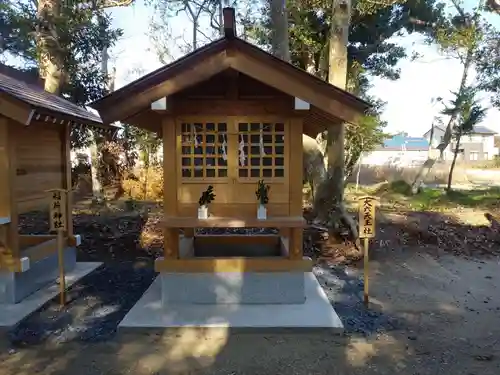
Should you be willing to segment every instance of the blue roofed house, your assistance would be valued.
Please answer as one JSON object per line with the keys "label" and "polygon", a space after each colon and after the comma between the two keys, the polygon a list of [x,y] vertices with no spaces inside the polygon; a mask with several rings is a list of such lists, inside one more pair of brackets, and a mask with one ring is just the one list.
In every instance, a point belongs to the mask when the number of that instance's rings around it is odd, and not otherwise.
{"label": "blue roofed house", "polygon": [[[461,141],[461,149],[463,149],[463,153],[459,154],[458,160],[466,162],[470,162],[488,160],[492,159],[499,154],[499,150],[495,144],[495,138],[496,132],[484,126],[479,125],[474,127],[473,133],[462,136]],[[437,151],[437,148],[441,141],[445,133],[445,127],[435,126],[433,136],[430,141],[432,149]],[[444,151],[443,159],[448,161],[453,159],[454,141]],[[425,139],[429,140],[431,131],[430,129],[423,135]]]}
{"label": "blue roofed house", "polygon": [[380,166],[384,165],[391,166],[415,166],[423,164],[427,158],[429,149],[429,143],[425,138],[415,137],[409,137],[405,134],[398,134],[384,141],[384,143],[371,152],[363,156],[361,164],[365,165]]}

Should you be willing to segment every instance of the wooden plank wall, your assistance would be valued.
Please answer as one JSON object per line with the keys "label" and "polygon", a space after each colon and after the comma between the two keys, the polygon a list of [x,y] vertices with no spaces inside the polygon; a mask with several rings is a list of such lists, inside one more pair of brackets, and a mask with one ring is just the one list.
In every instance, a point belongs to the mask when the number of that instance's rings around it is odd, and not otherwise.
{"label": "wooden plank wall", "polygon": [[9,204],[10,196],[9,164],[8,131],[8,119],[4,117],[0,116],[0,217],[11,217],[10,208],[10,202]]}
{"label": "wooden plank wall", "polygon": [[19,262],[18,217],[17,206],[15,201],[14,188],[12,183],[15,179],[15,171],[16,165],[15,150],[16,140],[13,136],[12,132],[12,128],[18,124],[11,120],[4,117],[0,116],[0,216],[10,218],[10,222],[2,227],[2,244],[0,247],[0,269],[7,269],[13,271],[18,270]]}
{"label": "wooden plank wall", "polygon": [[16,139],[16,157],[17,163],[16,170],[15,193],[19,213],[29,212],[29,211],[48,208],[48,195],[45,190],[56,188],[64,188],[64,171],[67,165],[63,159],[62,128],[54,124],[37,123],[29,126],[18,125],[12,128]]}

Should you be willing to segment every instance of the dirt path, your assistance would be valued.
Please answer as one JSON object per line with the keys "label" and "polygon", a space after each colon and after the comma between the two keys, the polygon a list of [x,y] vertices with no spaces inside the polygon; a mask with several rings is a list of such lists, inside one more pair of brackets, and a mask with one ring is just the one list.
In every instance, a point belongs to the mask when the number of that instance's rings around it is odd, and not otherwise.
{"label": "dirt path", "polygon": [[107,374],[284,374],[288,375],[297,374],[448,374],[500,374],[500,299],[499,294],[500,276],[498,260],[474,261],[448,256],[437,259],[427,255],[394,252],[390,254],[374,255],[375,260],[372,264],[372,290],[374,311],[381,311],[399,322],[394,330],[376,329],[369,336],[354,332],[341,337],[324,334],[267,335],[257,334],[230,335],[226,331],[196,332],[189,330],[182,332],[141,331],[122,334],[110,341],[95,343],[71,342],[57,345],[48,343],[8,352],[11,347],[3,333],[0,339],[0,375],[26,375],[35,373],[88,375]]}

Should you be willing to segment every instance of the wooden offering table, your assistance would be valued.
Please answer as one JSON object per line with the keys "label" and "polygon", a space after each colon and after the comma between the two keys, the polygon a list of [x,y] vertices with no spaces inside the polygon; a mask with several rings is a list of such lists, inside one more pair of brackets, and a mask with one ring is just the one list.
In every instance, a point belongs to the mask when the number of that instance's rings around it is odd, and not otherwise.
{"label": "wooden offering table", "polygon": [[[272,217],[262,220],[254,218],[220,217],[210,217],[206,219],[198,219],[190,217],[168,217],[164,221],[168,238],[165,249],[165,257],[158,259],[155,263],[155,270],[161,273],[163,302],[165,303],[305,303],[304,286],[304,272],[312,272],[312,259],[302,257],[302,232],[306,221],[301,217]],[[256,228],[277,228],[280,234],[246,235],[223,234],[194,236],[194,228]],[[184,236],[179,236],[179,229],[184,229]]]}

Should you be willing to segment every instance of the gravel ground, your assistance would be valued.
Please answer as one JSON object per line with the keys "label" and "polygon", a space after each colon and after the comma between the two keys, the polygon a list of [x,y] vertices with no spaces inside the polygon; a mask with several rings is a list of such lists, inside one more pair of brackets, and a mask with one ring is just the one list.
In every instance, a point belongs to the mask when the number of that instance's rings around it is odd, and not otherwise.
{"label": "gravel ground", "polygon": [[139,268],[130,263],[103,265],[83,278],[68,290],[67,299],[68,303],[64,309],[60,308],[58,297],[48,302],[35,312],[21,321],[7,333],[13,346],[37,345],[47,341],[53,343],[62,343],[73,341],[92,342],[106,340],[112,338],[116,332],[119,323],[151,284],[156,276],[155,271],[147,267]]}
{"label": "gravel ground", "polygon": [[[221,331],[191,331],[140,330],[119,334],[113,337],[102,335],[106,339],[83,343],[79,340],[67,340],[63,346],[56,340],[47,340],[37,345],[28,345],[13,349],[6,336],[0,336],[0,375],[48,374],[101,375],[133,374],[138,375],[194,374],[215,375],[307,375],[363,375],[388,374],[409,375],[498,375],[500,371],[500,301],[497,297],[500,278],[498,261],[478,261],[446,256],[439,259],[408,251],[381,257],[371,263],[371,276],[372,304],[378,308],[366,310],[360,304],[361,286],[358,269],[336,267],[329,273],[324,267],[315,269],[319,279],[328,285],[326,289],[343,319],[348,322],[346,335],[338,336],[327,333],[307,334],[233,334]],[[346,316],[341,306],[348,310]]]}
{"label": "gravel ground", "polygon": [[[118,375],[129,374],[144,375],[180,374],[230,375],[271,374],[359,375],[384,374],[413,375],[498,375],[500,371],[500,301],[497,296],[500,279],[498,259],[474,260],[445,255],[438,257],[427,255],[421,246],[376,246],[373,251],[370,279],[371,304],[367,309],[362,302],[363,283],[361,270],[355,267],[319,265],[313,270],[345,325],[345,335],[337,336],[326,333],[310,334],[236,334],[225,331],[161,330],[145,330],[116,334],[116,326],[155,278],[150,264],[155,252],[142,246],[138,235],[147,225],[145,215],[133,215],[114,223],[103,217],[88,219],[81,217],[74,221],[78,233],[89,233],[79,251],[80,260],[103,260],[109,262],[72,287],[67,308],[60,312],[56,299],[49,302],[37,312],[0,336],[0,375],[25,375],[36,373],[60,375]],[[24,233],[45,232],[44,224],[30,217]],[[400,239],[387,229],[395,227],[393,223],[385,228],[385,235]],[[123,261],[144,258],[143,266]],[[161,237],[153,236],[158,230],[151,228],[153,240],[161,244]]]}
{"label": "gravel ground", "polygon": [[[13,346],[37,345],[47,341],[54,343],[64,343],[70,341],[92,342],[112,339],[119,323],[151,284],[157,274],[149,267],[134,267],[131,263],[115,264],[102,266],[71,287],[68,292],[68,303],[65,309],[60,310],[58,297],[54,298],[9,331],[8,335]],[[384,314],[365,307],[362,301],[363,291],[363,280],[358,271],[344,267],[315,266],[314,272],[344,324],[346,333],[359,333],[365,335],[393,330],[398,327],[397,320]]]}
{"label": "gravel ground", "polygon": [[401,328],[401,324],[396,317],[392,317],[381,311],[377,311],[373,305],[367,308],[363,302],[363,292],[364,288],[363,275],[359,270],[345,266],[335,266],[319,265],[314,267],[313,271],[343,323],[346,334],[360,334],[367,336],[395,330]]}

